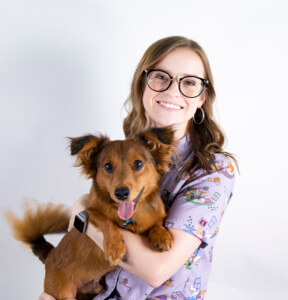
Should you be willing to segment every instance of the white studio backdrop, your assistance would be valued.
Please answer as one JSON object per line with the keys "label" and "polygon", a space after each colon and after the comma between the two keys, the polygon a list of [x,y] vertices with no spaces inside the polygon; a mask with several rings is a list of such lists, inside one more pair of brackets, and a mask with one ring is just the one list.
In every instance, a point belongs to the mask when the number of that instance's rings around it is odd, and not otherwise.
{"label": "white studio backdrop", "polygon": [[0,0],[0,7],[0,168],[1,172],[0,207],[1,248],[0,265],[1,299],[37,299],[43,288],[44,267],[32,254],[13,239],[3,216],[4,209],[11,208],[20,214],[22,201],[30,197],[44,203],[50,201],[72,205],[80,195],[88,192],[90,183],[80,176],[69,154],[66,137],[98,132],[105,133],[113,139],[123,139],[122,124],[125,113],[122,105],[128,94],[133,71],[146,48],[157,39],[171,35],[183,35],[198,41],[207,53],[215,79],[217,98],[215,109],[216,115],[228,138],[227,150],[235,153],[239,161],[241,175],[237,179],[234,196],[225,214],[214,253],[214,261],[207,298],[209,300],[248,299],[285,299],[288,292],[287,255],[288,251],[286,213],[288,206],[285,190],[286,182],[287,95],[285,90],[287,78],[288,26],[285,1],[208,1],[178,0],[138,1],[126,0],[118,1],[58,0],[42,1]]}

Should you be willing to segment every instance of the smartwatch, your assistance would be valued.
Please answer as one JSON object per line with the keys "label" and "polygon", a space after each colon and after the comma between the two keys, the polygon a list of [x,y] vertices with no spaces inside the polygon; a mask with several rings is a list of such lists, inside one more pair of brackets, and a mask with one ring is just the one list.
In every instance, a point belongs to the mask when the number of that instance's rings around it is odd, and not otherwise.
{"label": "smartwatch", "polygon": [[88,222],[88,218],[89,216],[87,211],[85,210],[82,211],[76,215],[75,216],[74,223],[74,227],[81,233],[85,233],[87,228]]}

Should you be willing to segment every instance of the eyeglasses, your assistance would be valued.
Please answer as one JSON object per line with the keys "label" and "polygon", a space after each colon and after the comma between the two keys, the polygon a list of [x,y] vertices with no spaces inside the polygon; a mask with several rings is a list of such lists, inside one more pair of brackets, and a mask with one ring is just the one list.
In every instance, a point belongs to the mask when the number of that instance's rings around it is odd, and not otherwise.
{"label": "eyeglasses", "polygon": [[167,72],[160,69],[147,69],[143,71],[146,73],[146,82],[149,88],[154,91],[159,92],[167,91],[172,84],[174,78],[178,77],[178,86],[180,91],[184,96],[189,98],[193,98],[197,97],[202,94],[202,93],[209,82],[208,80],[195,76],[183,76],[185,77],[172,76]]}

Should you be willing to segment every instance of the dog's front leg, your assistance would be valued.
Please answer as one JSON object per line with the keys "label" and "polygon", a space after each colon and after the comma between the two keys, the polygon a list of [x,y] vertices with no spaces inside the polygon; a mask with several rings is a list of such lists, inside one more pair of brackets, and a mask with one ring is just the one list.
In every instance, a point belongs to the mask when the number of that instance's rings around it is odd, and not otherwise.
{"label": "dog's front leg", "polygon": [[168,229],[167,229],[162,225],[162,221],[156,224],[149,230],[148,239],[153,248],[158,250],[161,251],[168,251],[172,246],[173,242],[173,238],[171,234]]}
{"label": "dog's front leg", "polygon": [[107,259],[112,266],[117,265],[121,261],[125,254],[126,250],[122,236],[117,225],[116,225],[109,219],[102,214],[95,210],[87,208],[89,214],[89,218],[90,222],[100,230],[103,234],[103,243],[104,253]]}

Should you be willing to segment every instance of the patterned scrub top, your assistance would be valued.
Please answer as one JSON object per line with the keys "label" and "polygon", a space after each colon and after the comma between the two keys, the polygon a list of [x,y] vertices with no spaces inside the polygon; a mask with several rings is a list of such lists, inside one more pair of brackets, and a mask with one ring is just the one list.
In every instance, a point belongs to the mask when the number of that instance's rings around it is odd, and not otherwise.
{"label": "patterned scrub top", "polygon": [[[216,166],[209,175],[204,169],[197,170],[188,184],[186,183],[187,177],[181,179],[176,181],[177,176],[182,167],[179,163],[171,167],[169,172],[164,175],[161,185],[161,196],[166,206],[169,210],[168,215],[165,221],[165,226],[169,228],[175,228],[196,236],[202,240],[202,244],[176,273],[159,287],[155,288],[152,287],[120,267],[114,271],[106,275],[106,279],[107,289],[103,292],[95,297],[94,300],[98,300],[109,299],[109,296],[116,287],[123,300],[131,299],[132,300],[171,300],[204,300],[207,289],[207,282],[211,267],[213,247],[224,212],[232,196],[232,192],[234,184],[234,168],[230,161],[221,154],[215,154]],[[178,149],[179,161],[186,161],[193,156],[189,149],[188,135],[178,141]]]}

